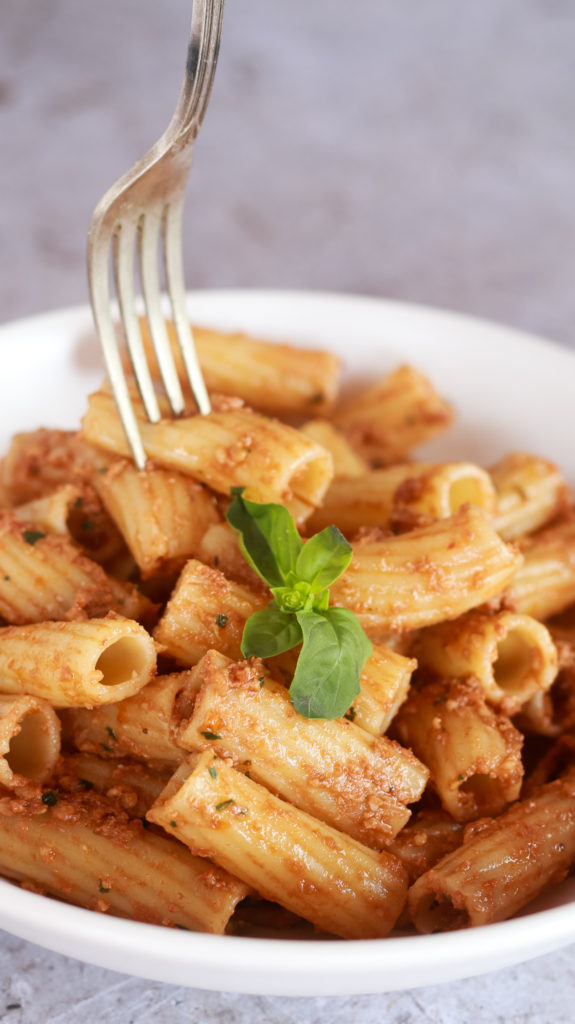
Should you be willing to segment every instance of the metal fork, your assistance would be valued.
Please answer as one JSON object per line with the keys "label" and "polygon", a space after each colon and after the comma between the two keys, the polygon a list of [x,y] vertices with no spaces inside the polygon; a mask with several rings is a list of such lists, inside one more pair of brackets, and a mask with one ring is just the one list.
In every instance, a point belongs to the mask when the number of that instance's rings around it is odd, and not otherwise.
{"label": "metal fork", "polygon": [[166,131],[149,151],[103,195],[92,217],[88,241],[88,275],[93,314],[118,410],[138,468],[143,469],[147,459],[121,361],[119,341],[111,310],[110,261],[111,256],[122,329],[146,413],[151,422],[159,422],[161,415],[144,349],[136,308],[135,249],[139,251],[140,276],[149,331],[168,400],[175,415],[184,411],[184,398],[172,354],[161,301],[159,247],[163,247],[166,280],[177,336],[190,384],[200,413],[208,413],[211,407],[194,346],[186,308],[182,252],[182,214],[184,194],[192,159],[194,145],[209,99],[216,66],[225,0],[194,0],[185,77],[176,110]]}

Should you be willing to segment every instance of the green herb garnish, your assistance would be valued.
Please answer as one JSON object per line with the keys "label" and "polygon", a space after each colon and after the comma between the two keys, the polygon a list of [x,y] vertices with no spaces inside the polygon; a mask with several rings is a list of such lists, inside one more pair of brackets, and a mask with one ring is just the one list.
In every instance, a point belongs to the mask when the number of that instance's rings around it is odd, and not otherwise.
{"label": "green herb garnish", "polygon": [[33,546],[38,541],[45,538],[46,534],[41,531],[33,530],[24,530],[22,535],[25,542]]}
{"label": "green herb garnish", "polygon": [[52,790],[49,790],[42,794],[41,800],[44,805],[51,807],[55,806],[58,803],[59,797],[58,793]]}
{"label": "green herb garnish", "polygon": [[175,820],[171,820],[170,822],[170,826],[174,828],[177,828],[177,823]]}
{"label": "green herb garnish", "polygon": [[236,803],[234,799],[228,799],[220,803],[215,806],[215,810],[219,812],[232,805]]}
{"label": "green herb garnish", "polygon": [[348,568],[352,555],[352,547],[335,526],[329,526],[304,543],[288,510],[282,505],[254,503],[243,498],[243,488],[232,488],[233,501],[227,512],[228,521],[239,535],[240,548],[248,563],[270,587],[274,599],[267,608],[252,615],[245,624],[241,648],[244,657],[269,658],[303,644],[289,692],[293,705],[298,712],[308,718],[334,718],[342,716],[360,690],[360,677],[363,665],[372,652],[372,645],[354,614],[349,610],[329,605],[329,587]]}
{"label": "green herb garnish", "polygon": [[95,527],[94,521],[90,519],[86,519],[82,524],[82,529],[85,530],[89,531],[94,529]]}
{"label": "green herb garnish", "polygon": [[214,766],[209,766],[208,771],[212,779],[216,780],[218,776],[217,768]]}
{"label": "green herb garnish", "polygon": [[221,735],[217,733],[210,731],[202,731],[201,734],[208,740],[217,740],[221,739]]}
{"label": "green herb garnish", "polygon": [[103,884],[103,880],[99,879],[98,885],[98,889],[100,893],[109,893],[111,889],[111,887],[105,887]]}
{"label": "green herb garnish", "polygon": [[216,619],[216,623],[219,628],[224,628],[228,621],[229,617],[222,613],[218,613]]}
{"label": "green herb garnish", "polygon": [[90,790],[94,788],[94,784],[92,781],[82,778],[78,778],[77,781],[79,786],[82,790],[86,791]]}
{"label": "green herb garnish", "polygon": [[106,730],[107,734],[111,737],[111,739],[117,742],[117,738],[115,733],[112,727],[108,726],[106,726]]}

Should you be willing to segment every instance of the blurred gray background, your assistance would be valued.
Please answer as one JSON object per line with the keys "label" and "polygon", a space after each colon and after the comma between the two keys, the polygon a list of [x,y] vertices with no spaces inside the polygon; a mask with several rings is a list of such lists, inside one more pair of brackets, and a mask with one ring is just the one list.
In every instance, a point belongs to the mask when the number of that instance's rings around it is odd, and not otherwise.
{"label": "blurred gray background", "polygon": [[[190,287],[267,286],[351,291],[438,305],[491,318],[575,345],[575,0],[228,0],[219,68],[210,107],[198,143],[185,224],[187,281]],[[162,132],[172,112],[183,73],[191,0],[0,0],[0,320],[87,300],[84,260],[86,234],[93,207],[104,191]],[[572,1024],[575,971],[571,950],[475,980],[383,996],[292,1000],[208,994],[127,978],[42,951],[21,940],[0,934],[0,1019],[21,1024],[70,1024],[79,1020],[127,1024],[224,1021],[228,1024],[325,1024],[331,1022],[406,1024]]]}
{"label": "blurred gray background", "polygon": [[[410,0],[228,0],[216,86],[199,140],[186,215],[186,270],[189,287],[248,286],[319,288],[366,293],[432,304],[477,314],[573,343],[575,318],[575,3],[571,0]],[[0,0],[0,238],[2,257],[0,320],[85,300],[84,239],[93,207],[103,192],[161,133],[173,109],[183,71],[191,0]]]}

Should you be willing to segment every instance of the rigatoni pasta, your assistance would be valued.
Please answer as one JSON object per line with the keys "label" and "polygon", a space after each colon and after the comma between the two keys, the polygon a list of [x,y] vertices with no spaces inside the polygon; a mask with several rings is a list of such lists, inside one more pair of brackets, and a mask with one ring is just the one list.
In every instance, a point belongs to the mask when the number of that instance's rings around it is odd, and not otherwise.
{"label": "rigatoni pasta", "polygon": [[[391,930],[404,904],[407,885],[406,872],[398,859],[385,852],[377,853],[280,799],[222,759],[207,751],[184,762],[147,815],[148,820],[163,827],[167,832],[205,855],[269,899],[310,920],[321,930],[348,938],[384,937]],[[301,885],[302,876],[306,878],[308,884]]]}
{"label": "rigatoni pasta", "polygon": [[0,629],[0,694],[29,694],[44,698],[55,707],[88,706],[117,702],[136,693],[150,681],[156,670],[156,650],[152,639],[143,627],[133,621],[114,616],[82,622],[48,622]]}
{"label": "rigatoni pasta", "polygon": [[487,701],[508,714],[514,714],[538,692],[547,692],[556,677],[558,669],[558,654],[548,629],[533,617],[505,611],[492,615],[473,611],[452,622],[441,624],[422,631],[415,644],[419,665],[441,675],[459,677],[472,677],[479,681]]}
{"label": "rigatoni pasta", "polygon": [[9,789],[20,786],[24,780],[43,782],[53,773],[60,751],[60,723],[52,706],[48,702],[28,695],[13,696],[1,695],[0,700],[0,785]]}
{"label": "rigatoni pasta", "polygon": [[198,680],[194,680],[191,716],[176,716],[176,737],[179,745],[191,751],[211,750],[223,757],[231,758],[239,769],[249,769],[250,777],[308,813],[369,846],[380,849],[411,817],[406,804],[418,801],[427,783],[428,771],[410,752],[384,737],[374,738],[348,720],[306,719],[293,710],[286,688],[271,679],[262,662],[255,658],[238,665],[211,651],[195,669],[201,685],[196,693]]}
{"label": "rigatoni pasta", "polygon": [[[333,475],[332,458],[326,450],[296,430],[278,421],[268,419],[246,409],[239,409],[176,420],[164,419],[154,425],[142,419],[139,424],[146,451],[160,466],[174,469],[210,486],[217,492],[228,495],[232,487],[244,486],[248,499],[261,502],[275,501],[285,504],[298,520],[305,520],[320,502]],[[130,451],[112,395],[102,391],[91,396],[87,412],[82,425],[83,436],[89,441],[117,455],[130,457]]]}
{"label": "rigatoni pasta", "polygon": [[[339,405],[333,416],[338,362],[331,355],[201,330],[196,335],[215,411],[199,417],[185,381],[185,414],[174,419],[160,396],[161,423],[147,424],[138,395],[133,398],[149,459],[143,472],[133,466],[109,388],[93,395],[81,434],[48,430],[17,436],[0,467],[0,872],[24,885],[105,913],[219,933],[246,922],[256,900],[292,921],[295,914],[327,934],[365,939],[414,926],[423,931],[479,924],[507,916],[564,873],[575,860],[572,782],[575,711],[575,631],[563,620],[544,621],[575,604],[572,500],[559,470],[545,458],[514,452],[487,470],[470,462],[423,462],[412,449],[449,426],[453,410],[423,374],[405,365]],[[523,733],[541,733],[551,751],[533,764],[531,739],[524,782]],[[268,647],[260,660],[249,646],[262,628]],[[332,685],[331,702],[314,699],[323,685]],[[251,515],[251,540],[237,522]],[[308,688],[296,693],[305,662]],[[286,424],[261,413],[290,417]]]}
{"label": "rigatoni pasta", "polygon": [[394,630],[410,630],[452,619],[499,594],[512,579],[522,561],[521,556],[501,540],[478,509],[465,505],[456,515],[399,536],[391,536],[381,540],[361,539],[353,544],[353,561],[343,577],[335,582],[332,591],[334,602],[353,611],[369,634],[374,636]]}
{"label": "rigatoni pasta", "polygon": [[481,688],[472,681],[439,680],[413,688],[396,721],[397,732],[402,742],[411,748],[429,769],[431,782],[445,810],[457,821],[469,821],[482,816],[499,814],[513,801],[519,797],[523,775],[521,755],[523,738],[506,716],[496,714],[486,703]]}
{"label": "rigatoni pasta", "polygon": [[348,536],[353,536],[360,528],[374,526],[387,527],[398,521],[403,525],[411,519],[411,526],[418,526],[419,522],[453,516],[465,503],[473,503],[489,517],[495,508],[495,493],[488,474],[479,467],[469,463],[445,463],[439,464],[409,463],[368,472],[350,478],[336,478],[328,489],[321,507],[311,517],[309,527],[319,530],[333,523]]}

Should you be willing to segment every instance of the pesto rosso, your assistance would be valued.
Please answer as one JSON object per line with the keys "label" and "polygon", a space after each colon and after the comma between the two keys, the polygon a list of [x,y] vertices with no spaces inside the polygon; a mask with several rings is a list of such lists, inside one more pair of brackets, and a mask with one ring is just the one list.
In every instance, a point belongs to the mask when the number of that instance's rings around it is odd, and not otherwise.
{"label": "pesto rosso", "polygon": [[343,716],[359,692],[361,671],[372,650],[372,646],[355,615],[349,610],[329,605],[329,588],[349,566],[353,549],[336,526],[328,526],[304,543],[288,510],[283,505],[254,503],[243,498],[244,488],[231,488],[233,500],[227,512],[228,521],[238,534],[241,551],[249,564],[270,587],[273,598],[267,608],[253,614],[245,623],[241,648],[244,657],[268,658],[302,645],[289,693],[294,707],[304,717],[332,719]]}

